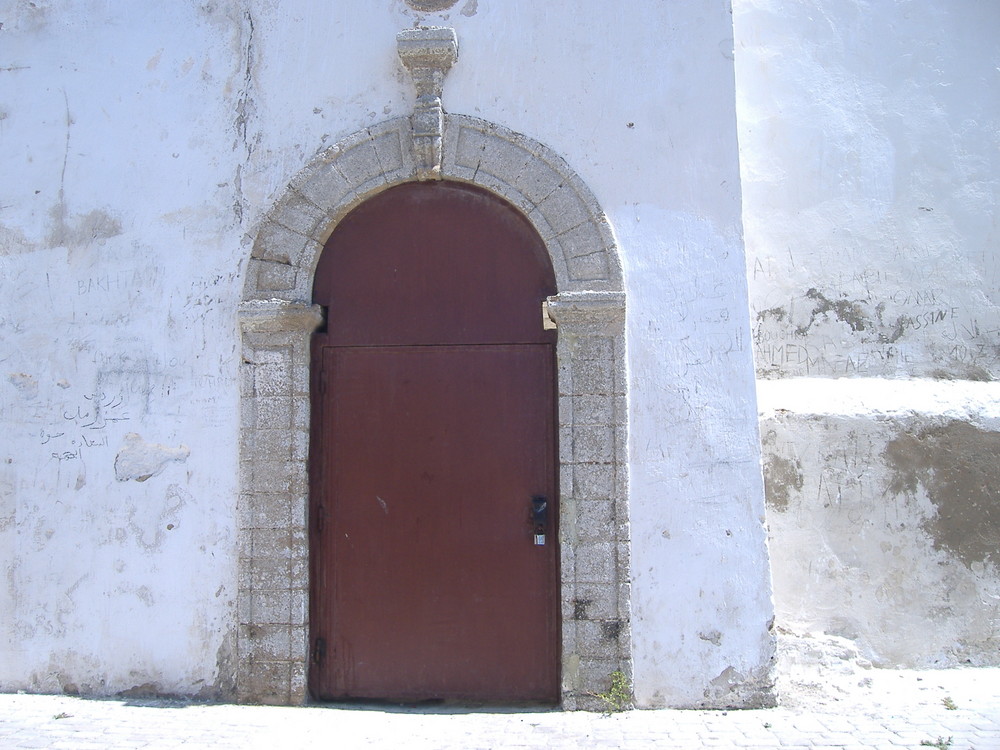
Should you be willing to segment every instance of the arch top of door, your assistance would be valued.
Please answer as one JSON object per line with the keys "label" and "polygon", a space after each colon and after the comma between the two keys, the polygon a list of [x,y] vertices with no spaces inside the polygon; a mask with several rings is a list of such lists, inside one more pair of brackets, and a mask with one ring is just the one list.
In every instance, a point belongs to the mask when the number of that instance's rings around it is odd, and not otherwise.
{"label": "arch top of door", "polygon": [[[583,292],[596,292],[614,307],[624,304],[621,266],[613,233],[593,194],[560,156],[545,146],[529,138],[483,119],[459,115],[445,115],[441,179],[473,184],[490,191],[518,208],[538,232],[550,255],[559,295],[569,298]],[[390,187],[417,179],[417,166],[410,148],[413,139],[410,117],[392,119],[353,134],[316,156],[293,180],[256,231],[244,289],[245,317],[256,318],[254,302],[283,301],[297,306],[310,304],[314,271],[325,242],[339,221],[364,200]]]}
{"label": "arch top of door", "polygon": [[326,309],[325,345],[347,346],[518,343],[555,343],[555,331],[546,328],[541,312],[543,302],[556,293],[554,275],[545,245],[521,213],[495,195],[464,182],[429,180],[398,184],[366,200],[337,224],[318,262],[313,283],[313,301]]}

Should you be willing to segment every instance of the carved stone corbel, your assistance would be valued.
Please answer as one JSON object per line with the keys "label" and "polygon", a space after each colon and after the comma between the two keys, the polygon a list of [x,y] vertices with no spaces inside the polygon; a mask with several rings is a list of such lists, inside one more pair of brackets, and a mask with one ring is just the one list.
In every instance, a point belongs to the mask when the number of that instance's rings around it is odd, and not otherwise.
{"label": "carved stone corbel", "polygon": [[419,180],[441,179],[443,127],[443,113],[441,98],[445,76],[458,57],[458,42],[454,29],[446,27],[430,27],[404,30],[397,34],[397,46],[400,59],[411,75],[416,91],[417,97],[412,118],[414,155],[417,163],[417,176]]}

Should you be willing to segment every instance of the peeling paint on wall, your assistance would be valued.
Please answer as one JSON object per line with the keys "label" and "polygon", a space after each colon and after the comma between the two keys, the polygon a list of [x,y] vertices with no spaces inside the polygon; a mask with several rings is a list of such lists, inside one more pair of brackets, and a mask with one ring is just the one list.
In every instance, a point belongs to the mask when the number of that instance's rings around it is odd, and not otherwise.
{"label": "peeling paint on wall", "polygon": [[[989,384],[886,383],[885,395],[857,380],[853,386],[771,382],[761,402],[771,407],[781,402],[788,408],[764,412],[764,458],[768,473],[768,521],[777,614],[781,624],[797,633],[823,633],[853,640],[864,656],[877,666],[933,667],[966,664],[997,665],[1000,654],[1000,462],[1000,415],[996,406],[986,409],[976,394],[994,388]],[[924,412],[905,409],[911,403],[922,403]]]}
{"label": "peeling paint on wall", "polygon": [[914,495],[920,487],[937,509],[935,515],[923,522],[923,528],[933,537],[936,548],[951,551],[969,567],[976,563],[1000,565],[1000,439],[1000,432],[984,431],[964,422],[955,421],[941,426],[928,426],[913,434],[903,434],[888,443],[883,455],[892,473],[887,492]]}
{"label": "peeling paint on wall", "polygon": [[790,493],[802,489],[804,481],[801,463],[796,459],[783,457],[768,449],[772,447],[777,439],[775,431],[771,431],[761,440],[764,448],[763,464],[765,491],[768,507],[780,512],[788,509]]}
{"label": "peeling paint on wall", "polygon": [[115,459],[114,467],[117,481],[124,482],[133,479],[138,482],[143,482],[161,473],[170,462],[185,462],[190,454],[190,449],[183,445],[173,448],[160,444],[146,442],[138,433],[128,433]]}

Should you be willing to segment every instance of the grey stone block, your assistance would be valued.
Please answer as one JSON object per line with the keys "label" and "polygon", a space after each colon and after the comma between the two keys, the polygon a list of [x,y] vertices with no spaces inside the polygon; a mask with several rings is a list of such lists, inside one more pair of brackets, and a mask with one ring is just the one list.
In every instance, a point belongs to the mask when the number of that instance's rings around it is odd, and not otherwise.
{"label": "grey stone block", "polygon": [[260,528],[281,529],[288,527],[290,515],[290,509],[286,498],[282,495],[257,493],[249,496],[247,504],[249,512],[246,519],[246,528]]}
{"label": "grey stone block", "polygon": [[558,424],[561,426],[571,426],[575,423],[575,419],[573,401],[573,396],[558,396]]}
{"label": "grey stone block", "polygon": [[619,539],[616,545],[616,564],[619,570],[622,574],[623,579],[627,577],[627,572],[630,567],[630,545],[627,540]]}
{"label": "grey stone block", "polygon": [[574,433],[572,425],[565,425],[560,427],[558,431],[559,441],[559,459],[561,464],[567,464],[573,461],[573,442]]}
{"label": "grey stone block", "polygon": [[605,500],[612,497],[615,467],[611,464],[593,463],[595,464],[579,464],[574,466],[573,473],[574,477],[573,492],[576,499],[581,503],[585,501]]}
{"label": "grey stone block", "polygon": [[307,671],[305,661],[301,660],[295,660],[290,663],[289,694],[289,705],[302,705],[306,703],[308,699],[307,684]]}
{"label": "grey stone block", "polygon": [[237,595],[237,614],[238,624],[251,624],[253,621],[251,613],[251,591],[240,591]]}
{"label": "grey stone block", "polygon": [[573,385],[574,395],[614,395],[614,382],[612,368],[612,363],[608,360],[584,360],[574,364]]}
{"label": "grey stone block", "polygon": [[290,636],[290,659],[303,665],[309,660],[309,648],[308,637],[309,631],[307,625],[294,625],[289,628]]}
{"label": "grey stone block", "polygon": [[373,182],[385,182],[384,174],[374,145],[371,139],[367,137],[363,139],[359,138],[357,144],[347,148],[342,152],[336,163],[338,169],[352,186],[356,186],[355,191],[360,195],[365,193]]}
{"label": "grey stone block", "polygon": [[238,376],[239,380],[239,386],[242,405],[244,399],[249,399],[253,397],[254,393],[254,377],[253,368],[249,366],[244,366],[239,368]]}
{"label": "grey stone block", "polygon": [[290,362],[283,361],[276,363],[259,364],[253,368],[254,382],[254,394],[261,396],[291,395],[291,371]]}
{"label": "grey stone block", "polygon": [[[248,490],[253,478],[253,470],[254,462],[248,458],[241,460],[239,466],[239,472],[241,487],[243,490],[238,501],[245,497],[249,497]],[[248,439],[252,446],[252,436]]]}
{"label": "grey stone block", "polygon": [[574,468],[572,464],[568,462],[561,462],[559,473],[560,496],[563,502],[567,504],[573,502],[574,476]]}
{"label": "grey stone block", "polygon": [[292,446],[288,444],[288,431],[284,429],[259,429],[247,436],[251,443],[248,447],[258,459],[264,459],[278,461],[288,461],[292,459]]}
{"label": "grey stone block", "polygon": [[602,394],[589,394],[587,395],[574,396],[572,400],[574,421],[578,426],[587,425],[604,425],[613,424],[614,408],[612,397]]}
{"label": "grey stone block", "polygon": [[291,407],[291,426],[293,430],[301,431],[305,431],[309,429],[311,416],[310,406],[307,399],[290,397]]}
{"label": "grey stone block", "polygon": [[591,621],[580,619],[577,623],[577,648],[582,658],[605,660],[612,663],[617,663],[621,654],[621,646],[619,639],[621,632],[621,622],[617,620]]}
{"label": "grey stone block", "polygon": [[572,607],[571,614],[575,619],[590,620],[613,619],[620,618],[617,593],[615,587],[611,586],[587,583],[576,583],[575,598],[569,603]]}
{"label": "grey stone block", "polygon": [[289,396],[260,396],[256,399],[257,413],[257,424],[260,429],[288,429],[292,427],[293,399]]}
{"label": "grey stone block", "polygon": [[308,592],[304,590],[298,589],[289,592],[289,618],[287,621],[294,626],[304,626],[308,621]]}
{"label": "grey stone block", "polygon": [[311,384],[310,379],[310,372],[308,358],[304,357],[296,357],[296,361],[293,362],[291,370],[292,378],[290,385],[290,395],[309,397]]}
{"label": "grey stone block", "polygon": [[[563,183],[545,198],[538,206],[538,211],[544,215],[549,224],[562,238],[572,234],[566,231],[579,227],[574,233],[578,232],[585,227],[589,230],[584,235],[591,233],[596,234],[588,223],[589,215],[585,206],[573,188]],[[569,255],[575,255],[573,241],[563,242],[564,248]],[[600,238],[597,234],[598,240],[593,250],[601,250]]]}
{"label": "grey stone block", "polygon": [[249,590],[275,589],[288,588],[290,584],[290,568],[287,560],[261,559],[251,559],[242,565],[247,574],[246,582],[249,595]]}
{"label": "grey stone block", "polygon": [[609,336],[581,335],[574,338],[571,355],[574,359],[580,361],[598,361],[607,362],[612,360],[614,356],[614,340]]}
{"label": "grey stone block", "polygon": [[[581,657],[578,670],[579,680],[579,689],[583,692],[597,694],[607,692],[611,685],[611,676],[613,672],[623,667],[619,659],[586,657]],[[587,704],[593,710],[601,710],[606,706],[598,699],[591,699],[597,702],[593,705]]]}
{"label": "grey stone block", "polygon": [[598,251],[588,255],[574,256],[568,257],[566,261],[567,273],[572,280],[590,282],[594,288],[600,289],[605,287],[604,283],[597,286],[597,282],[606,282],[608,275],[608,266],[605,255]]}
{"label": "grey stone block", "polygon": [[272,220],[305,237],[313,238],[322,233],[330,219],[326,211],[293,189],[288,189],[270,214]]}
{"label": "grey stone block", "polygon": [[453,154],[453,162],[455,166],[464,168],[473,175],[477,172],[488,142],[494,138],[468,126],[457,128],[457,134],[455,140]]}
{"label": "grey stone block", "polygon": [[614,455],[613,431],[611,427],[590,425],[581,425],[574,430],[574,445],[573,456],[575,463],[586,462],[604,463],[613,461]]}
{"label": "grey stone block", "polygon": [[625,425],[621,424],[614,424],[614,455],[613,460],[617,463],[619,467],[625,467],[628,463],[628,448],[627,429]]}
{"label": "grey stone block", "polygon": [[301,527],[291,528],[289,547],[289,553],[292,558],[296,560],[301,559],[308,559],[309,551],[307,530]]}
{"label": "grey stone block", "polygon": [[308,431],[302,430],[293,430],[291,433],[291,460],[303,463],[307,462],[309,454],[310,442],[310,437]]}
{"label": "grey stone block", "polygon": [[[526,214],[528,219],[545,242],[555,267],[566,268],[565,263],[566,254],[564,246],[558,238],[558,231],[551,224],[548,217],[541,211],[535,203],[525,196],[519,205]],[[559,284],[560,290],[565,290],[564,284]]]}
{"label": "grey stone block", "polygon": [[326,162],[307,168],[293,184],[301,195],[317,206],[324,214],[331,217],[336,215],[338,207],[350,202],[354,197],[354,191],[352,185],[336,168],[332,163]]}
{"label": "grey stone block", "polygon": [[616,558],[614,544],[610,542],[587,542],[577,545],[575,564],[577,583],[602,583],[609,584],[617,581]]}
{"label": "grey stone block", "polygon": [[278,564],[284,565],[287,571],[287,561],[291,556],[291,532],[287,529],[249,529],[251,545],[251,555],[255,561],[264,561],[268,560],[283,561]]}
{"label": "grey stone block", "polygon": [[380,167],[380,172],[386,177],[387,181],[394,181],[403,179],[406,175],[402,173],[407,169],[404,162],[403,149],[398,129],[378,134],[373,133],[372,142]]}
{"label": "grey stone block", "polygon": [[563,652],[570,651],[577,652],[577,622],[567,616],[564,610],[561,626],[561,633]]}
{"label": "grey stone block", "polygon": [[274,624],[282,624],[287,627],[289,622],[290,606],[290,592],[286,590],[254,590],[251,594],[251,612],[252,622],[257,625]]}
{"label": "grey stone block", "polygon": [[245,646],[245,654],[254,660],[269,661],[275,661],[288,660],[290,652],[289,628],[285,625],[261,624],[240,625],[240,634],[241,644]]}
{"label": "grey stone block", "polygon": [[[557,366],[558,392],[559,397],[574,395],[575,391],[574,380],[573,376],[574,370],[574,361],[571,357],[565,356],[559,356]],[[562,343],[569,337],[561,337],[560,342],[560,347],[558,351],[562,354],[569,345]]]}
{"label": "grey stone block", "polygon": [[238,671],[238,681],[237,688],[241,701],[273,705],[288,705],[289,699],[290,664],[286,661],[272,661],[248,660]]}
{"label": "grey stone block", "polygon": [[308,238],[285,227],[273,221],[267,221],[260,229],[255,240],[252,257],[267,261],[285,265],[297,264],[307,243],[312,241]]}
{"label": "grey stone block", "polygon": [[[584,222],[573,226],[572,228],[568,227],[558,235],[568,259],[572,260],[580,257],[598,255],[605,259],[609,249],[606,247],[598,229],[591,222]],[[552,197],[562,194],[562,190]]]}
{"label": "grey stone block", "polygon": [[577,500],[577,536],[580,541],[597,541],[613,539],[615,535],[615,523],[613,503],[609,500]]}
{"label": "grey stone block", "polygon": [[293,497],[288,501],[290,517],[290,527],[294,529],[304,529],[308,527],[308,499],[307,494],[301,494]]}
{"label": "grey stone block", "polygon": [[479,164],[479,172],[490,175],[509,185],[515,185],[528,164],[535,157],[520,145],[500,138],[494,137],[484,144]]}
{"label": "grey stone block", "polygon": [[256,259],[252,259],[249,264],[254,269],[256,276],[256,287],[258,291],[270,293],[295,289],[296,282],[296,267],[289,265]]}
{"label": "grey stone block", "polygon": [[289,561],[289,578],[291,582],[290,588],[299,589],[307,589],[309,584],[309,561],[308,554],[300,556],[293,556]]}
{"label": "grey stone block", "polygon": [[249,364],[258,366],[269,365],[283,365],[288,361],[290,352],[288,348],[273,346],[255,346],[252,348],[245,348],[243,356],[245,361]]}
{"label": "grey stone block", "polygon": [[530,161],[520,173],[516,185],[526,198],[536,205],[540,203],[562,185],[564,181],[560,174],[544,161],[536,158]]}

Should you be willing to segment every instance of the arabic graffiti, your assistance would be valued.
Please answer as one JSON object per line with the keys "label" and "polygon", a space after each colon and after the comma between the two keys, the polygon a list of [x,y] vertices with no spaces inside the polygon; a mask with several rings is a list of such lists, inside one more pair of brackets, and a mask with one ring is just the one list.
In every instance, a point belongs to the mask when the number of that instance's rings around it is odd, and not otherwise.
{"label": "arabic graffiti", "polygon": [[61,449],[50,452],[51,459],[61,462],[83,459],[85,449],[109,447],[109,438],[105,430],[108,426],[131,419],[122,394],[108,395],[104,392],[99,391],[83,396],[84,403],[63,409],[61,413],[63,423],[56,427],[44,428],[38,432],[41,445],[50,445]]}
{"label": "arabic graffiti", "polygon": [[123,407],[124,402],[121,394],[110,398],[101,392],[83,396],[89,404],[77,406],[75,412],[65,410],[62,415],[65,420],[74,422],[77,427],[96,430],[105,428],[108,423],[112,423],[130,420],[129,414],[118,411]]}

